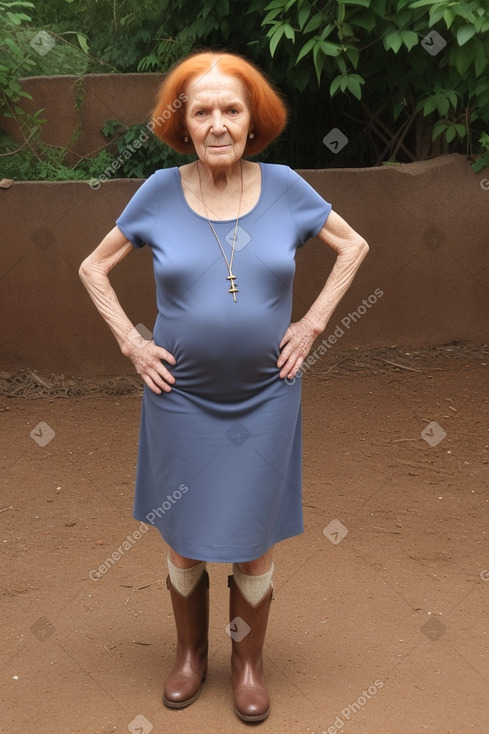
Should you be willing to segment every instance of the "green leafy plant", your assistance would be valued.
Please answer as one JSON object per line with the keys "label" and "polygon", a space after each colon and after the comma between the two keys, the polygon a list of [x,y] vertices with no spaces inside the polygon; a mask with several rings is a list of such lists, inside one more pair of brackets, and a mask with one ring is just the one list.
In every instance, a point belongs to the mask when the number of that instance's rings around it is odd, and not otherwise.
{"label": "green leafy plant", "polygon": [[33,68],[35,64],[28,53],[26,56],[21,30],[22,24],[30,21],[30,16],[25,13],[24,9],[34,8],[33,2],[19,1],[7,2],[0,1],[0,51],[2,52],[0,66],[0,113],[6,116],[23,113],[21,109],[17,104],[22,97],[31,98],[28,94],[22,90],[18,80],[22,72]]}
{"label": "green leafy plant", "polygon": [[267,5],[263,25],[267,30],[270,54],[287,63],[287,71],[297,88],[312,90],[314,86],[336,100],[344,120],[357,131],[360,123],[369,134],[369,142],[378,148],[377,163],[402,155],[407,160],[421,159],[450,149],[471,152],[472,134],[479,135],[481,126],[489,124],[489,78],[487,71],[489,52],[489,17],[486,0],[327,0],[320,5],[308,0],[273,0]]}
{"label": "green leafy plant", "polygon": [[114,159],[114,155],[105,149],[93,158],[82,158],[74,165],[66,165],[66,148],[55,147],[38,142],[34,148],[24,145],[20,147],[6,135],[0,135],[0,171],[1,177],[24,181],[46,181],[90,180],[95,177],[109,166]]}
{"label": "green leafy plant", "polygon": [[489,134],[483,133],[479,139],[480,147],[480,156],[477,161],[472,164],[474,171],[478,172],[489,165]]}
{"label": "green leafy plant", "polygon": [[[116,120],[106,120],[102,130],[103,134],[115,145],[117,151],[112,162],[117,161],[121,164],[114,171],[114,177],[143,178],[150,175],[159,168],[181,165],[190,161],[190,157],[179,154],[168,146],[164,144],[154,135],[148,129],[146,124],[139,124],[127,126]],[[107,168],[111,170],[111,163]]]}
{"label": "green leafy plant", "polygon": [[188,48],[170,37],[165,28],[166,17],[177,12],[173,5],[156,0],[145,0],[144,4],[137,0],[112,0],[108,2],[97,0],[78,0],[67,6],[68,0],[37,0],[33,20],[38,27],[48,27],[64,37],[75,26],[80,34],[89,39],[90,55],[88,71],[93,72],[107,71],[128,72],[160,70],[187,52]]}
{"label": "green leafy plant", "polygon": [[[285,96],[289,109],[289,124],[283,135],[260,158],[289,164],[297,168],[378,165],[382,163],[421,160],[446,152],[482,155],[478,162],[486,159],[482,140],[489,127],[489,17],[486,0],[251,0],[244,8],[241,0],[204,0],[188,14],[188,1],[132,0],[38,0],[34,3],[0,1],[0,9],[9,6],[9,12],[32,17],[9,21],[8,32],[21,49],[15,74],[50,73],[69,70],[71,61],[89,71],[163,71],[190,51],[205,47],[242,53],[262,67]],[[121,160],[117,175],[140,176],[162,165],[171,165],[180,158],[154,138],[126,158],[124,152],[141,130],[118,126],[112,149]],[[45,29],[57,43],[50,53],[39,57],[28,44],[38,29]],[[338,127],[348,142],[340,151],[328,149],[325,135]],[[10,107],[21,86],[11,77],[10,97],[2,97]],[[5,51],[5,16],[0,13],[0,49]],[[0,96],[5,85],[5,65],[0,60]],[[8,52],[10,65],[16,54]]]}
{"label": "green leafy plant", "polygon": [[[21,88],[18,78],[35,74],[58,73],[62,69],[64,73],[83,73],[87,67],[88,42],[86,37],[82,32],[68,30],[58,33],[51,29],[39,28],[32,24],[32,14],[35,8],[34,4],[27,0],[14,0],[7,2],[0,0],[0,49],[2,53],[0,65],[0,112],[4,115],[19,115],[23,112],[18,105],[12,108],[22,97],[30,98]],[[66,4],[73,0],[62,0]],[[76,39],[76,44],[71,41]]]}
{"label": "green leafy plant", "polygon": [[[37,29],[31,25],[34,4],[26,0],[15,0],[8,2],[0,0],[0,50],[2,54],[0,65],[0,116],[16,119],[25,141],[19,150],[26,145],[35,159],[44,152],[39,143],[39,134],[45,121],[41,116],[43,110],[39,110],[34,113],[26,113],[21,104],[22,99],[32,99],[30,95],[22,89],[20,79],[24,76],[44,73],[51,63],[54,69],[62,68],[65,73],[73,70],[70,59],[84,57],[88,51],[87,41],[83,34],[73,31],[64,32],[65,37],[51,33],[44,29]],[[3,156],[2,166],[4,170],[7,164],[4,158],[13,156],[9,149]],[[80,48],[76,47],[66,37],[75,35]],[[77,61],[75,67],[82,71],[86,70],[86,65],[81,67]],[[46,160],[47,169],[51,171],[52,165]],[[62,0],[67,3],[73,0]]]}

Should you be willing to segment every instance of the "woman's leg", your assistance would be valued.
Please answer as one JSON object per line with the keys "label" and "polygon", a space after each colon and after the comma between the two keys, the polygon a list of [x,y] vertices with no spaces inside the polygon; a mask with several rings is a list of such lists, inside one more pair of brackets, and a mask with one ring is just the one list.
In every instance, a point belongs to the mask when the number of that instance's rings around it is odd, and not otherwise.
{"label": "woman's leg", "polygon": [[183,569],[187,569],[192,567],[200,563],[201,561],[196,560],[188,558],[177,553],[173,548],[169,547],[168,555],[173,564],[179,568]]}
{"label": "woman's leg", "polygon": [[250,604],[255,605],[267,594],[271,586],[274,566],[272,561],[273,555],[273,548],[272,548],[259,558],[252,561],[233,564],[233,576],[235,581],[244,597]]}
{"label": "woman's leg", "polygon": [[206,568],[206,563],[182,556],[170,547],[167,559],[170,580],[175,589],[184,596],[188,596],[196,586],[204,572]]}
{"label": "woman's leg", "polygon": [[253,561],[237,563],[238,568],[241,573],[254,576],[257,575],[261,575],[269,571],[272,565],[273,553],[273,546],[267,552],[257,559],[253,560]]}

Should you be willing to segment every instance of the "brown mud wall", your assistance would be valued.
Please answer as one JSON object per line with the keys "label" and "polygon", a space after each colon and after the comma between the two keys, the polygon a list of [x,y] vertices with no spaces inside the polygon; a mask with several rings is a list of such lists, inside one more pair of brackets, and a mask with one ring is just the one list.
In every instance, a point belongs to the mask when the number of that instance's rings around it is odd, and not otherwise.
{"label": "brown mud wall", "polygon": [[[102,148],[107,146],[108,140],[101,132],[105,122],[111,118],[127,126],[144,123],[149,120],[158,87],[165,76],[158,73],[130,74],[90,74],[82,76],[62,76],[28,77],[21,80],[22,89],[31,95],[32,99],[23,99],[18,103],[26,112],[32,114],[41,109],[40,118],[45,120],[41,133],[41,140],[47,144],[68,149],[66,157],[68,162],[76,162],[80,156],[94,156]],[[25,141],[16,119],[0,117],[0,128],[21,144]]]}
{"label": "brown mud wall", "polygon": [[[400,346],[410,349],[464,340],[476,343],[487,342],[489,305],[488,252],[489,224],[489,180],[474,172],[463,156],[450,155],[427,162],[368,169],[343,169],[299,171],[370,244],[370,252],[353,284],[333,316],[322,338],[333,336],[326,349],[340,353],[353,347]],[[77,276],[79,262],[97,245],[142,181],[136,180],[110,180],[94,191],[84,182],[40,183],[15,183],[8,189],[0,189],[0,371],[29,367],[40,372],[79,376],[116,375],[133,369],[121,354],[113,337],[94,308]],[[132,321],[151,327],[155,316],[154,288],[150,250],[145,248],[126,259],[113,273],[112,280],[122,304]],[[314,300],[334,262],[334,255],[317,240],[311,240],[297,255],[294,319],[300,317]]]}

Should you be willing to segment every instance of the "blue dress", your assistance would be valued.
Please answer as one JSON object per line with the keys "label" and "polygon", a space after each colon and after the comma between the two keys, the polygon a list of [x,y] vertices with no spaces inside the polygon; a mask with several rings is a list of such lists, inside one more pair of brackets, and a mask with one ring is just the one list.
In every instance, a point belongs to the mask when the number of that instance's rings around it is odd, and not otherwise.
{"label": "blue dress", "polygon": [[[184,196],[178,167],[157,171],[141,185],[115,224],[136,248],[147,245],[152,249],[158,313],[153,331],[154,342],[174,355],[177,366],[168,366],[176,380],[171,392],[158,395],[145,386],[143,394],[133,517],[156,526],[167,543],[182,556],[213,562],[242,562],[256,559],[277,542],[303,532],[302,502],[301,379],[290,384],[280,377],[276,364],[281,340],[290,323],[296,248],[318,233],[328,216],[332,206],[288,166],[261,163],[261,191],[259,200],[252,210],[240,218],[233,269],[238,289],[236,303],[229,291],[228,269],[207,220],[191,209]],[[212,221],[229,260],[236,220]]]}

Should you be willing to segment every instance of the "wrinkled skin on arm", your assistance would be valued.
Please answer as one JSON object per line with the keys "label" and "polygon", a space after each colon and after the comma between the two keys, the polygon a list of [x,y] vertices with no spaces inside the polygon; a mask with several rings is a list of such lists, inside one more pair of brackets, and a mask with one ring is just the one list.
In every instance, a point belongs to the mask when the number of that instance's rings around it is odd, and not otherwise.
{"label": "wrinkled skin on arm", "polygon": [[296,376],[308,354],[314,341],[324,330],[330,318],[341,299],[349,287],[361,263],[369,251],[368,243],[335,212],[331,211],[325,224],[317,236],[335,252],[337,256],[334,266],[321,292],[304,317],[297,322],[291,323],[284,335],[280,344],[281,352],[276,364],[280,370],[280,377],[291,379]]}
{"label": "wrinkled skin on arm", "polygon": [[109,279],[109,272],[135,249],[118,228],[114,227],[106,236],[99,245],[82,263],[79,270],[80,277],[95,305],[113,333],[124,355],[132,361],[137,372],[152,391],[160,395],[162,391],[169,392],[175,379],[162,362],[163,360],[172,365],[176,364],[174,356],[162,348],[155,345],[153,341],[144,339],[137,331],[123,310]]}

